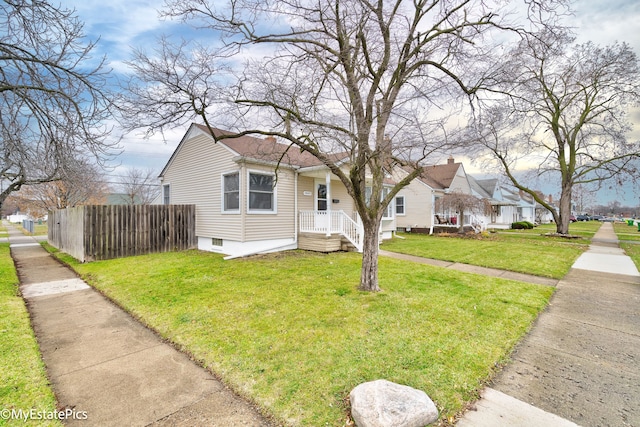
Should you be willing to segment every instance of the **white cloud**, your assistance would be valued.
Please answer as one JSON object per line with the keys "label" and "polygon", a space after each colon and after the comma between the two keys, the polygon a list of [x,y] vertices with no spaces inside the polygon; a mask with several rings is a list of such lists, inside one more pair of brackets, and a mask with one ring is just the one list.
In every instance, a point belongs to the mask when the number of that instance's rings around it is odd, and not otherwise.
{"label": "white cloud", "polygon": [[640,3],[636,0],[619,0],[613,1],[591,0],[577,0],[574,4],[576,15],[575,20],[569,23],[575,26],[579,42],[592,41],[597,44],[605,45],[624,41],[630,44],[638,55],[640,55],[640,33],[637,29],[640,18]]}

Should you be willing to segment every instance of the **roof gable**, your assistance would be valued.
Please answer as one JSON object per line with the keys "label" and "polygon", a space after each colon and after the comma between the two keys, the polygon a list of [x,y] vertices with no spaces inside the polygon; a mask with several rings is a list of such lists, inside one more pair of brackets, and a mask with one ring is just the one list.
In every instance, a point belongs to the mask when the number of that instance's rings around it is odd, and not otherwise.
{"label": "roof gable", "polygon": [[446,190],[451,187],[451,185],[462,165],[461,163],[455,163],[451,162],[446,164],[425,166],[421,174],[421,175],[417,178],[434,189]]}
{"label": "roof gable", "polygon": [[489,197],[500,200],[503,198],[501,193],[498,179],[494,178],[490,178],[488,179],[480,179],[476,180],[477,185],[481,187],[489,196]]}
{"label": "roof gable", "polygon": [[[194,137],[203,134],[212,139],[212,143],[217,144],[229,150],[239,157],[259,162],[288,165],[301,168],[319,166],[323,166],[322,162],[310,153],[306,151],[302,151],[299,147],[286,144],[278,143],[274,137],[260,138],[247,135],[222,139],[216,142],[212,136],[235,135],[231,132],[216,128],[212,129],[213,133],[205,126],[197,124],[192,124],[181,140],[178,146],[160,174],[161,178],[185,142]],[[348,153],[328,154],[328,156],[332,161],[337,162],[348,158]]]}

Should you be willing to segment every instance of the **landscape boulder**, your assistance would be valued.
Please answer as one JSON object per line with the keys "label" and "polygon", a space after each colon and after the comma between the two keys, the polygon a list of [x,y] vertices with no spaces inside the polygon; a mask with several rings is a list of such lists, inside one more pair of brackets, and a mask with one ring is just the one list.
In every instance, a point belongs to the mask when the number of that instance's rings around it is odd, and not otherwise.
{"label": "landscape boulder", "polygon": [[398,384],[385,380],[377,380],[358,385],[350,393],[351,410],[352,418],[358,427],[422,427],[438,420],[438,411],[435,405],[425,392],[403,385]]}

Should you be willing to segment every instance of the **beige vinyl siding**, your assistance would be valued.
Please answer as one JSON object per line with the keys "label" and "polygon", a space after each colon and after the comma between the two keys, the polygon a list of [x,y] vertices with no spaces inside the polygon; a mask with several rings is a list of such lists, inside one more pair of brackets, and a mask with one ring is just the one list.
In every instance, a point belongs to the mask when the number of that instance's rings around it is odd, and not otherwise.
{"label": "beige vinyl siding", "polygon": [[[353,219],[355,219],[355,205],[352,198],[348,193],[345,186],[338,180],[331,180],[331,210],[336,211],[343,211]],[[339,203],[333,203],[333,200],[339,200]]]}
{"label": "beige vinyl siding", "polygon": [[404,197],[405,207],[405,215],[396,215],[396,225],[403,228],[410,227],[429,227],[431,223],[432,199],[431,188],[415,180],[397,194]]}
{"label": "beige vinyl siding", "polygon": [[275,204],[276,212],[265,212],[253,213],[247,211],[248,177],[248,172],[274,174],[273,167],[248,163],[244,166],[247,170],[241,178],[241,208],[244,212],[245,226],[244,241],[249,241],[288,238],[294,238],[296,233],[295,208],[294,204],[295,184],[295,174],[291,169],[279,168],[275,193]]}
{"label": "beige vinyl siding", "polygon": [[[432,200],[432,188],[415,178],[411,183],[398,192],[397,196],[404,196],[405,206],[405,215],[396,215],[396,227],[404,228],[409,227],[418,227],[423,228],[431,226]],[[396,173],[395,180],[401,180],[406,174]]]}
{"label": "beige vinyl siding", "polygon": [[[214,143],[212,139],[204,135],[200,134],[183,141],[180,149],[165,172],[163,183],[170,185],[171,197],[171,204],[196,204],[196,234],[201,237],[211,237],[234,240],[240,240],[242,232],[241,214],[221,214],[221,174],[239,170],[240,166],[233,161],[234,154],[220,144]],[[241,173],[241,184],[244,179]]]}
{"label": "beige vinyl siding", "polygon": [[[355,207],[354,203],[341,181],[332,176],[331,185],[330,205],[332,211],[337,211],[341,210],[354,219]],[[316,182],[326,182],[322,179],[306,176],[299,176],[298,187],[298,207],[299,211],[312,211],[316,210],[315,200]],[[334,199],[339,200],[339,203],[333,203]],[[305,196],[305,191],[311,194]]]}
{"label": "beige vinyl siding", "polygon": [[[315,193],[315,181],[313,177],[303,176],[299,176],[298,181],[298,211],[311,211],[316,209],[314,205],[315,201],[314,191]],[[306,191],[308,194],[304,195]]]}

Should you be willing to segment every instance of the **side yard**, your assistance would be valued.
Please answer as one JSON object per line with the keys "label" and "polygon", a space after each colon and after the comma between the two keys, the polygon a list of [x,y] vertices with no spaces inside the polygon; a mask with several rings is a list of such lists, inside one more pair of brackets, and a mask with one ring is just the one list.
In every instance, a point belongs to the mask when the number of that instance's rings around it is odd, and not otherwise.
{"label": "side yard", "polygon": [[268,414],[284,424],[301,426],[344,425],[348,422],[348,393],[356,385],[366,381],[383,378],[425,390],[441,409],[441,423],[453,422],[466,403],[474,399],[479,387],[492,376],[497,366],[506,361],[514,345],[528,329],[553,292],[552,288],[458,272],[386,258],[380,259],[380,282],[383,292],[375,294],[357,292],[360,256],[352,253],[321,254],[295,251],[224,262],[221,255],[195,251],[159,254],[81,264],[62,254],[56,254],[74,267],[83,278],[218,375],[236,391],[252,400]]}
{"label": "side yard", "polygon": [[[20,411],[26,412],[30,411],[50,413],[56,409],[55,397],[49,386],[44,367],[36,340],[30,324],[30,319],[23,300],[18,295],[18,281],[8,243],[0,243],[0,411],[4,411],[0,420],[0,426],[10,426],[25,425],[25,421],[17,418],[12,419],[11,411],[15,410],[14,415]],[[39,420],[36,424],[46,426],[62,426],[60,422],[53,420]]]}

